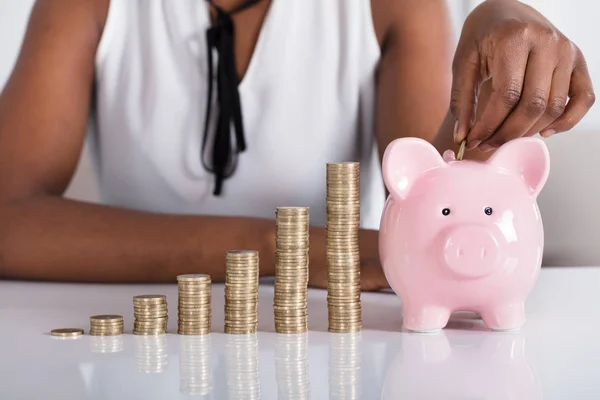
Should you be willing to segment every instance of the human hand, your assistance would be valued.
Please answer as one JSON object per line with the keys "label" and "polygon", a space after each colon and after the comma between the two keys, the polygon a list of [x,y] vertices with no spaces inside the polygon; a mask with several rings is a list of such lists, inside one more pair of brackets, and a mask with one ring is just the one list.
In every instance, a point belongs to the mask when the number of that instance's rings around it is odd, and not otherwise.
{"label": "human hand", "polygon": [[[359,230],[359,243],[361,263],[361,291],[377,291],[382,289],[389,288],[389,286],[380,263],[378,252],[378,231],[370,230]],[[327,289],[327,269],[325,257],[320,257],[311,258],[311,263],[309,267],[309,287]]]}
{"label": "human hand", "polygon": [[[584,56],[579,49],[544,17],[532,8],[515,0],[487,0],[481,4],[470,14],[465,22],[457,48],[453,64],[453,79],[451,95],[451,111],[457,122],[454,141],[459,144],[466,137],[468,150],[476,148],[482,151],[490,151],[517,137],[530,136],[539,132],[544,137],[569,130],[581,120],[595,102],[595,96]],[[481,101],[487,97],[486,105]]]}

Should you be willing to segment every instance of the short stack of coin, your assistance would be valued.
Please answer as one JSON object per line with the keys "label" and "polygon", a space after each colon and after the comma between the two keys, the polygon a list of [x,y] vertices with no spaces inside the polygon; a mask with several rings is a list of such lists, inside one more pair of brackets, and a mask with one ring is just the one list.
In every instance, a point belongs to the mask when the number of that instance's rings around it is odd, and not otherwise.
{"label": "short stack of coin", "polygon": [[211,276],[203,274],[189,274],[177,276],[178,284],[178,333],[182,335],[201,335],[210,333],[211,329]]}
{"label": "short stack of coin", "polygon": [[90,317],[90,336],[113,336],[122,335],[124,327],[123,317],[119,315],[96,315]]}
{"label": "short stack of coin", "polygon": [[136,335],[160,335],[166,333],[167,327],[168,316],[166,296],[162,295],[140,295],[133,298],[134,308],[134,324],[133,333]]}
{"label": "short stack of coin", "polygon": [[358,236],[360,224],[360,170],[359,163],[349,162],[347,163],[328,163],[326,171],[327,199],[326,251],[328,282],[328,303],[329,331],[341,333],[358,332],[362,327],[360,288],[360,260]]}
{"label": "short stack of coin", "polygon": [[232,334],[247,334],[256,332],[258,323],[258,290],[259,268],[259,256],[257,251],[251,250],[231,250],[226,253],[225,307],[225,333]]}
{"label": "short stack of coin", "polygon": [[307,290],[309,267],[309,209],[305,207],[279,207],[276,211],[276,274],[274,288],[274,315],[276,332],[290,334],[303,333],[307,331]]}

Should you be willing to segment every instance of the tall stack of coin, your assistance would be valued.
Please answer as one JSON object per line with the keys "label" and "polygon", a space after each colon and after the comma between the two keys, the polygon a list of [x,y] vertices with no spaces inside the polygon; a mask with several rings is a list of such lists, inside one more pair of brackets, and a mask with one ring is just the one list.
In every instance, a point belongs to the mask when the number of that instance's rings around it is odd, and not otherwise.
{"label": "tall stack of coin", "polygon": [[310,399],[311,390],[310,385],[308,363],[308,338],[307,334],[302,334],[298,335],[277,335],[275,347],[275,369],[278,392],[277,399]]}
{"label": "tall stack of coin", "polygon": [[133,333],[136,335],[158,335],[166,333],[168,317],[166,295],[140,295],[133,298],[134,308],[134,324]]}
{"label": "tall stack of coin", "polygon": [[167,337],[164,335],[159,336],[135,336],[135,353],[136,363],[139,371],[150,374],[163,372],[167,368],[168,364]]}
{"label": "tall stack of coin", "polygon": [[359,163],[349,162],[347,163],[328,163],[326,171],[327,187],[327,196],[326,203],[327,209],[326,246],[328,285],[328,304],[329,332],[347,333],[361,331],[362,325],[360,287],[360,260],[358,236],[360,221],[360,172]]}
{"label": "tall stack of coin", "polygon": [[211,329],[211,276],[203,274],[189,274],[177,276],[178,284],[178,333],[182,335],[201,335],[210,333]]}
{"label": "tall stack of coin", "polygon": [[309,209],[305,207],[279,207],[276,211],[276,274],[274,288],[274,315],[276,332],[290,334],[307,332],[307,294],[309,255]]}
{"label": "tall stack of coin", "polygon": [[213,389],[213,375],[211,359],[211,340],[210,335],[201,335],[197,336],[181,336],[180,343],[179,371],[180,383],[180,392],[192,396],[204,396],[208,399]]}
{"label": "tall stack of coin", "polygon": [[96,315],[90,317],[90,336],[116,336],[122,334],[124,328],[123,317],[119,315]]}
{"label": "tall stack of coin", "polygon": [[258,291],[259,269],[259,256],[257,251],[251,250],[232,250],[227,252],[226,257],[225,305],[225,333],[232,334],[247,334],[256,332],[258,323]]}

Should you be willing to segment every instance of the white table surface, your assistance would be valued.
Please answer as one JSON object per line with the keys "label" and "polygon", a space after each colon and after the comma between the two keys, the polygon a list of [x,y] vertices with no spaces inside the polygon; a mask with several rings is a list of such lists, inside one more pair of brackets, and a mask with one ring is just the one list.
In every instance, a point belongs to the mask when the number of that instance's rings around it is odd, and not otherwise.
{"label": "white table surface", "polygon": [[[488,332],[477,318],[468,315],[456,316],[442,333],[433,335],[408,333],[401,329],[401,304],[397,295],[386,293],[363,293],[363,331],[360,335],[327,334],[326,291],[311,290],[309,294],[309,333],[305,335],[275,335],[272,313],[273,286],[265,282],[260,289],[259,334],[247,336],[223,335],[223,285],[213,285],[213,333],[206,336],[185,337],[175,334],[177,319],[177,285],[100,285],[0,282],[0,399],[163,399],[196,398],[191,390],[211,392],[197,398],[210,399],[309,399],[600,399],[600,267],[544,269],[527,303],[528,324],[517,333]],[[169,334],[161,337],[140,337],[132,335],[132,295],[150,293],[167,294],[169,304]],[[107,313],[124,315],[126,334],[115,338],[100,338],[87,335],[90,315]],[[63,340],[49,336],[49,330],[61,327],[82,327],[87,334],[77,339]]]}

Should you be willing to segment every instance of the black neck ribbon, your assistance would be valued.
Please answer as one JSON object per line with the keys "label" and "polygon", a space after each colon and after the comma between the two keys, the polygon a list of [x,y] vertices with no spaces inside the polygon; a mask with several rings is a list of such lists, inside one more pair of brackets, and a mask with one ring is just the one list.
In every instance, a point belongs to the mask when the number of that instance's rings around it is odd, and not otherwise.
{"label": "black neck ribbon", "polygon": [[[206,31],[208,59],[208,97],[201,154],[202,163],[205,169],[215,175],[215,185],[213,194],[217,196],[221,194],[224,180],[232,176],[237,164],[237,154],[246,150],[246,144],[240,99],[238,88],[239,80],[236,69],[235,52],[234,46],[235,28],[231,16],[248,8],[262,0],[249,0],[232,10],[227,12],[214,4],[212,0],[207,0],[216,11],[215,23]],[[213,96],[214,67],[213,62],[213,50],[217,50],[218,56],[217,77],[216,81],[217,91],[218,114],[210,162],[205,160],[209,134],[211,111]],[[235,146],[232,146],[232,124],[235,132]]]}

